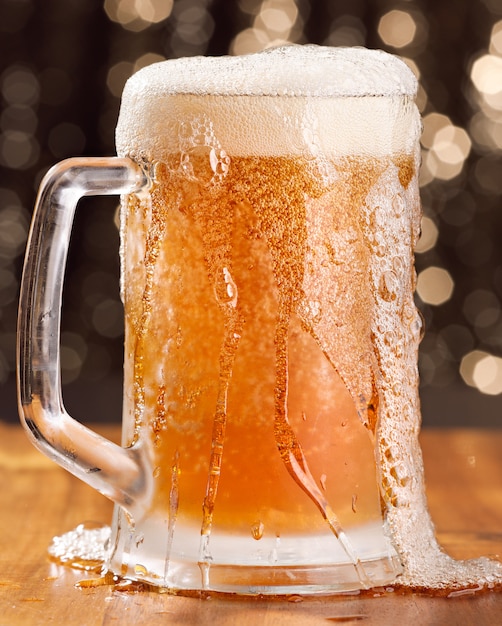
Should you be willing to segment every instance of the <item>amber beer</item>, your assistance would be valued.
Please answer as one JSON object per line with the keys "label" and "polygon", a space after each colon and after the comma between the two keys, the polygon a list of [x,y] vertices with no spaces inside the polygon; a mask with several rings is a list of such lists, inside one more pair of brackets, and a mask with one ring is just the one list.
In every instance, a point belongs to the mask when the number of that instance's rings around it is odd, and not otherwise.
{"label": "amber beer", "polygon": [[[378,403],[374,381],[375,351],[371,338],[373,296],[370,281],[370,251],[363,238],[359,206],[384,171],[395,165],[405,186],[416,175],[412,159],[401,155],[393,159],[346,159],[329,163],[334,180],[323,182],[310,162],[300,157],[229,157],[228,173],[221,181],[201,180],[159,163],[150,203],[132,201],[126,210],[124,285],[128,356],[126,375],[128,411],[134,413],[138,430],[147,427],[151,438],[157,482],[153,507],[162,513],[174,488],[178,493],[177,524],[207,525],[209,514],[214,529],[251,536],[278,538],[292,533],[308,536],[330,532],[321,513],[328,502],[344,528],[359,527],[382,520],[373,449]],[[211,168],[199,154],[191,164],[196,172]],[[178,154],[170,160],[171,166],[184,160]]]}
{"label": "amber beer", "polygon": [[[154,480],[147,518],[133,523],[117,508],[111,568],[170,587],[271,592],[341,590],[393,581],[402,567],[385,526],[385,505],[395,497],[391,483],[397,470],[379,426],[388,401],[382,386],[388,378],[375,337],[385,334],[392,343],[393,323],[378,322],[376,310],[400,305],[413,319],[417,312],[412,304],[413,242],[418,237],[417,150],[419,119],[413,100],[416,82],[402,62],[381,52],[309,47],[284,48],[249,57],[171,61],[142,70],[126,85],[117,132],[118,153],[144,164],[152,181],[148,191],[122,199],[122,284],[126,325],[125,356],[124,444],[148,448]],[[385,240],[386,220],[394,220],[403,231],[404,257],[398,244]],[[383,476],[381,456],[392,466]]]}

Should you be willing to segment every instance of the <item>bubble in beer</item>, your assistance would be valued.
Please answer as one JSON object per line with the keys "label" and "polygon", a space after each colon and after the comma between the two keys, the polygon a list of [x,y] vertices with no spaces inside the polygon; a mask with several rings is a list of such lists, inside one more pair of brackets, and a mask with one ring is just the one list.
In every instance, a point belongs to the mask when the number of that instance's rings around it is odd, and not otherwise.
{"label": "bubble in beer", "polygon": [[393,199],[392,203],[394,215],[397,218],[399,218],[404,214],[406,205],[404,200],[402,194],[396,194]]}
{"label": "bubble in beer", "polygon": [[324,472],[321,476],[319,481],[321,486],[324,491],[326,491],[326,486],[327,476]]}
{"label": "bubble in beer", "polygon": [[181,157],[181,169],[189,179],[193,179],[202,184],[209,184],[222,180],[228,172],[230,164],[230,158],[221,145],[215,133],[213,121],[206,116],[197,114],[181,121],[178,127],[178,141]]}
{"label": "bubble in beer", "polygon": [[384,301],[390,302],[396,299],[399,288],[399,280],[396,274],[392,269],[383,273],[380,279],[379,290],[379,294]]}
{"label": "bubble in beer", "polygon": [[237,287],[230,272],[227,267],[223,267],[218,273],[215,280],[214,287],[215,295],[217,300],[220,304],[229,305],[235,307],[237,302]]}
{"label": "bubble in beer", "polygon": [[263,522],[259,521],[258,521],[251,527],[251,531],[252,535],[255,540],[259,540],[263,537],[264,531],[264,527],[265,529]]}

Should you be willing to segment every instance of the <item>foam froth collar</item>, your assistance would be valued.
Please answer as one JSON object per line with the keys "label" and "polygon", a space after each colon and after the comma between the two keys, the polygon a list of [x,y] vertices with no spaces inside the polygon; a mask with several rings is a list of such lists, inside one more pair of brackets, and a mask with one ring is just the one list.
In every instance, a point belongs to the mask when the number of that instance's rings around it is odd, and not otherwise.
{"label": "foam froth collar", "polygon": [[399,58],[382,51],[362,48],[324,47],[313,45],[290,45],[244,56],[194,57],[170,60],[148,66],[131,77],[125,86],[117,129],[117,150],[119,155],[148,160],[162,160],[169,154],[181,152],[192,147],[187,140],[235,155],[325,155],[331,157],[350,154],[368,154],[376,156],[410,151],[416,143],[420,124],[414,101],[418,84],[411,70]]}

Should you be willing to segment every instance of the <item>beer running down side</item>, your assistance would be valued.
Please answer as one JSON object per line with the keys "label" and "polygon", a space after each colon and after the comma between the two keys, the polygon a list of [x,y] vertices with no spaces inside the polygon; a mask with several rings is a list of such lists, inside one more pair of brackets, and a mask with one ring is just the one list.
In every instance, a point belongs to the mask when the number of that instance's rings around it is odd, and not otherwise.
{"label": "beer running down side", "polygon": [[502,583],[502,565],[487,559],[458,563],[445,554],[436,542],[426,504],[418,433],[420,425],[417,354],[423,327],[413,300],[415,281],[413,251],[419,236],[421,215],[418,188],[420,118],[414,102],[416,82],[408,68],[396,58],[377,50],[292,46],[245,57],[181,59],[151,66],[135,75],[126,86],[117,133],[118,153],[144,165],[151,181],[149,190],[123,198],[121,213],[122,292],[125,310],[124,446],[144,445],[148,450],[154,487],[144,519],[134,519],[116,507],[109,567],[118,574],[177,589],[211,589],[249,593],[325,593],[392,583],[432,589]]}

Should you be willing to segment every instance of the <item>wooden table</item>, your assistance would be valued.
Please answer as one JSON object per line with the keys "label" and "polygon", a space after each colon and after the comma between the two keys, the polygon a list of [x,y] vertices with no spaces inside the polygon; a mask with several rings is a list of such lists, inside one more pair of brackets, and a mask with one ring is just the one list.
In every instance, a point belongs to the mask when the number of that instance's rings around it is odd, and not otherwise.
{"label": "wooden table", "polygon": [[[359,624],[363,626],[401,626],[405,624],[424,626],[496,626],[502,623],[502,593],[492,592],[456,596],[452,598],[392,593],[383,591],[318,599],[270,600],[178,597],[151,592],[125,593],[106,586],[80,590],[73,585],[86,576],[67,567],[53,564],[46,558],[46,551],[52,537],[70,530],[83,521],[110,522],[111,506],[104,498],[39,454],[29,443],[20,427],[0,423],[0,626],[37,625],[53,624],[57,626],[111,626],[176,624],[185,626],[195,624],[218,626],[296,625]],[[453,556],[459,558],[502,554],[502,431],[450,430],[429,430],[422,433],[430,507],[440,541]],[[106,433],[118,439],[117,429],[109,428]]]}

